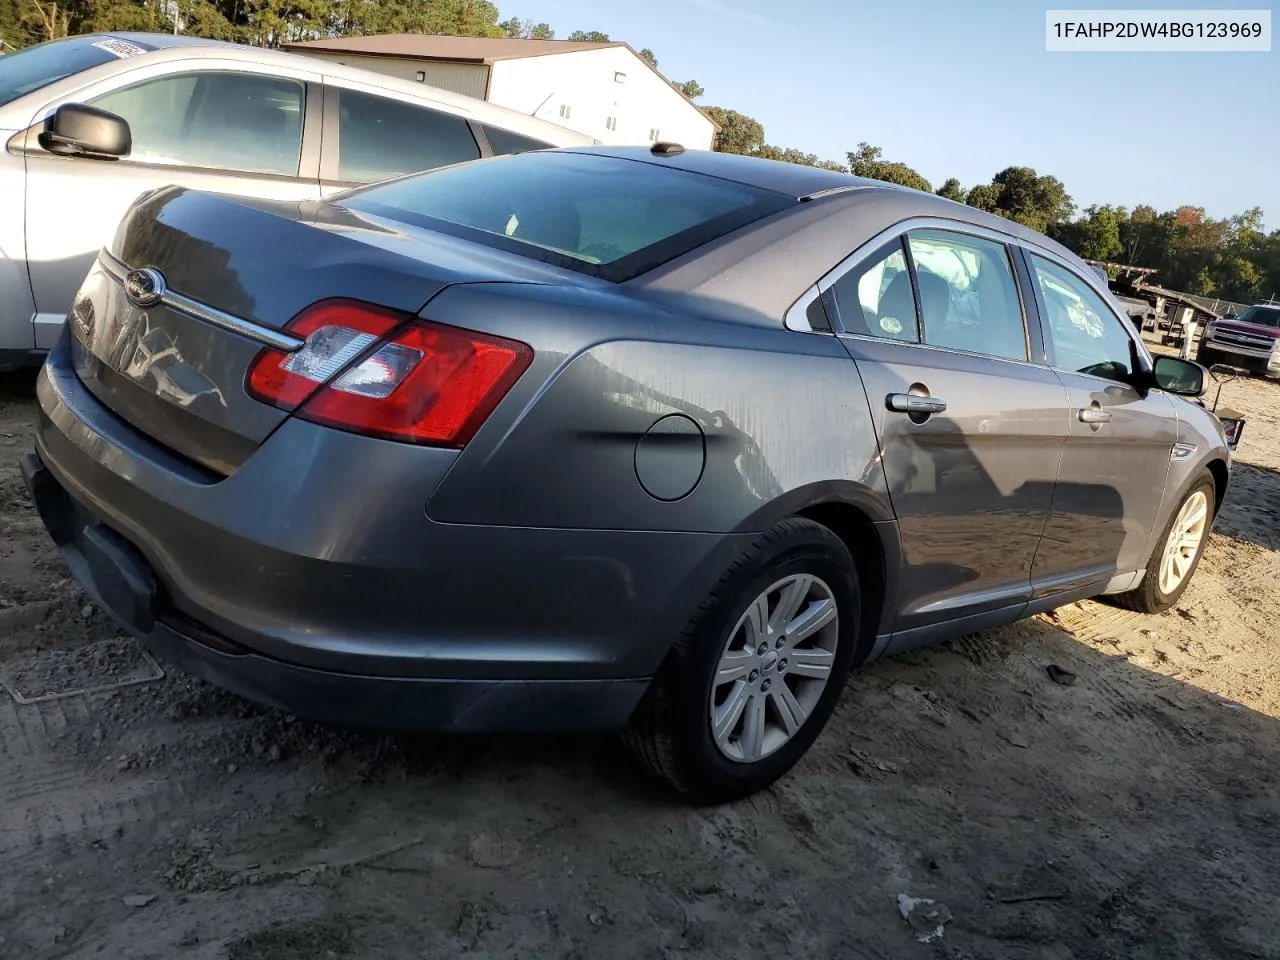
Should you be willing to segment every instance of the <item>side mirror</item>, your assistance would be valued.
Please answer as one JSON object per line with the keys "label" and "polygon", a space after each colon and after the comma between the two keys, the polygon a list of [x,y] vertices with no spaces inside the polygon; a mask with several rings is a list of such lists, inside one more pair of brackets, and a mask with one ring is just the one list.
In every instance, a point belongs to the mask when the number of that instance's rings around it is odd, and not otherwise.
{"label": "side mirror", "polygon": [[42,148],[52,154],[98,160],[115,160],[129,155],[131,151],[131,133],[127,121],[116,115],[85,104],[72,103],[61,106],[45,121],[43,130],[37,138]]}
{"label": "side mirror", "polygon": [[1200,397],[1205,391],[1207,372],[1204,367],[1197,363],[1175,357],[1162,355],[1155,358],[1152,374],[1155,386],[1170,393],[1192,397]]}

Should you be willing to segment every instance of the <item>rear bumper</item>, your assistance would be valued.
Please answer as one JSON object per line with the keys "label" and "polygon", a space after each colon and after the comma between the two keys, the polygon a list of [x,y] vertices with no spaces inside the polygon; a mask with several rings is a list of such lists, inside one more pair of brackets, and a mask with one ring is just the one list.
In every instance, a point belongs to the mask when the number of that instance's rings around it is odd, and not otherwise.
{"label": "rear bumper", "polygon": [[128,426],[89,393],[66,364],[65,347],[55,347],[38,381],[37,453],[25,471],[46,523],[76,576],[130,631],[161,656],[238,693],[312,717],[353,724],[424,729],[591,729],[622,725],[694,608],[742,547],[742,538],[722,535],[491,527],[432,523],[424,505],[455,454],[362,438],[288,421],[233,475],[212,483]]}
{"label": "rear bumper", "polygon": [[139,553],[71,499],[34,454],[23,462],[23,475],[41,516],[77,580],[96,601],[156,656],[198,677],[241,696],[316,721],[381,730],[424,730],[465,732],[611,730],[624,725],[648,686],[646,680],[478,680],[368,676],[310,668],[270,658],[202,629],[166,608],[157,592],[155,576]]}

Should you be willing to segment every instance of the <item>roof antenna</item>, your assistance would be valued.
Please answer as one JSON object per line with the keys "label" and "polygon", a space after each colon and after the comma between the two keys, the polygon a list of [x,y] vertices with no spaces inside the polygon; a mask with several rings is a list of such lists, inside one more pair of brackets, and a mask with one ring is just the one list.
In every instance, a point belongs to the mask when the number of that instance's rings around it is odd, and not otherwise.
{"label": "roof antenna", "polygon": [[656,156],[679,156],[685,152],[685,148],[680,143],[659,141],[654,143],[651,148],[651,153]]}

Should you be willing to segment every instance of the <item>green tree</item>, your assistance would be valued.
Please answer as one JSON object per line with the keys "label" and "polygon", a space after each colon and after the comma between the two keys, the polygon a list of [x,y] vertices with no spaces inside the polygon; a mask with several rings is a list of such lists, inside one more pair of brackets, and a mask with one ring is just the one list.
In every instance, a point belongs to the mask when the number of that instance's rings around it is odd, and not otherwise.
{"label": "green tree", "polygon": [[783,148],[768,144],[763,144],[753,155],[762,158],[831,170],[841,172],[848,172],[845,167],[833,161],[820,160],[816,155],[804,152],[794,148]]}
{"label": "green tree", "polygon": [[76,3],[58,2],[51,0],[2,0],[8,9],[2,19],[9,22],[11,33],[23,42],[14,46],[43,42],[64,37],[77,32],[79,16]]}
{"label": "green tree", "polygon": [[1248,302],[1261,299],[1263,274],[1259,266],[1252,260],[1243,256],[1224,253],[1215,258],[1210,270],[1217,296],[1230,300]]}
{"label": "green tree", "polygon": [[978,184],[969,190],[965,198],[965,203],[970,206],[987,212],[996,213],[998,208],[1001,191],[999,187],[993,184]]}
{"label": "green tree", "polygon": [[764,130],[759,121],[733,110],[713,106],[705,108],[704,112],[720,127],[714,149],[721,152],[749,155],[757,153],[764,145]]}
{"label": "green tree", "polygon": [[650,65],[655,71],[658,67],[658,62],[656,56],[650,48],[642,48],[637,54]]}
{"label": "green tree", "polygon": [[1040,175],[1031,167],[1007,167],[993,178],[992,185],[999,188],[996,213],[1045,234],[1051,226],[1067,221],[1075,207],[1062,182],[1050,175]]}
{"label": "green tree", "polygon": [[511,38],[549,40],[555,39],[555,32],[546,22],[536,23],[530,18],[521,19],[513,17],[498,24],[503,36]]}
{"label": "green tree", "polygon": [[0,0],[0,53],[9,53],[43,39],[36,25],[34,5],[20,0]]}
{"label": "green tree", "polygon": [[1052,231],[1052,235],[1082,257],[1088,259],[1105,261],[1114,259],[1123,253],[1124,246],[1121,240],[1121,224],[1129,217],[1125,207],[1113,207],[1109,205],[1092,205],[1085,210],[1083,216],[1075,221],[1058,226]]}
{"label": "green tree", "polygon": [[599,31],[586,31],[578,30],[571,33],[568,37],[569,41],[592,42],[602,43],[611,41],[609,35]]}
{"label": "green tree", "polygon": [[672,86],[679,91],[686,97],[690,99],[696,99],[704,95],[705,91],[703,87],[695,80],[680,82],[672,81]]}
{"label": "green tree", "polygon": [[957,178],[952,177],[947,179],[936,192],[938,196],[960,203],[965,203],[966,194],[960,182]]}
{"label": "green tree", "polygon": [[857,176],[884,181],[927,192],[932,192],[932,188],[927,179],[905,164],[898,162],[891,162],[881,159],[882,149],[861,141],[856,151],[847,154],[849,171]]}

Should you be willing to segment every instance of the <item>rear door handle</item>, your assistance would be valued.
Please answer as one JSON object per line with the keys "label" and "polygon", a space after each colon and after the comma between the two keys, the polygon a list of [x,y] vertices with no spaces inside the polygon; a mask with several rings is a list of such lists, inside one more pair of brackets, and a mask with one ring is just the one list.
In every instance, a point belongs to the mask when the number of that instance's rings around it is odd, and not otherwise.
{"label": "rear door handle", "polygon": [[1087,407],[1079,410],[1078,415],[1079,422],[1090,424],[1099,424],[1109,422],[1112,418],[1112,414],[1105,410],[1095,407]]}
{"label": "rear door handle", "polygon": [[941,413],[947,409],[946,401],[936,397],[905,393],[896,393],[888,395],[886,401],[888,409],[897,412],[925,414]]}

